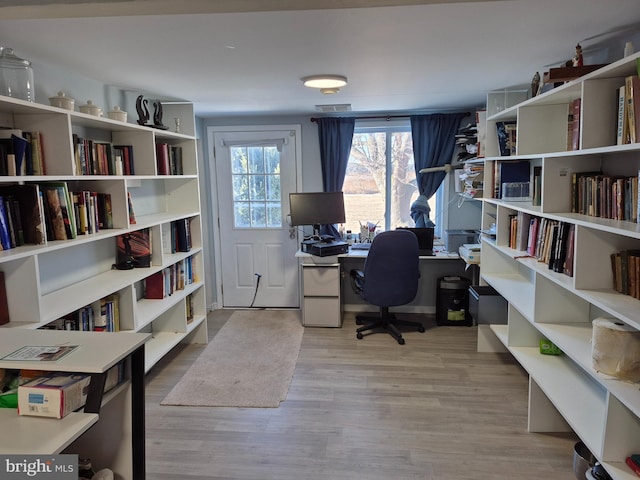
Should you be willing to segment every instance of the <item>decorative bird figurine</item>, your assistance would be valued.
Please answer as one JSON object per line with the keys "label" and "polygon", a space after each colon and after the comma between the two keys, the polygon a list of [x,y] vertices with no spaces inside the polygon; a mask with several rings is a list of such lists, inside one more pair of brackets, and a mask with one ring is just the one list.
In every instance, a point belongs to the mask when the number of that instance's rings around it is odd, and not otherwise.
{"label": "decorative bird figurine", "polygon": [[147,107],[148,101],[145,99],[143,99],[143,95],[137,96],[136,105],[136,110],[138,115],[138,119],[137,123],[140,125],[147,125],[148,121],[150,117],[149,111]]}

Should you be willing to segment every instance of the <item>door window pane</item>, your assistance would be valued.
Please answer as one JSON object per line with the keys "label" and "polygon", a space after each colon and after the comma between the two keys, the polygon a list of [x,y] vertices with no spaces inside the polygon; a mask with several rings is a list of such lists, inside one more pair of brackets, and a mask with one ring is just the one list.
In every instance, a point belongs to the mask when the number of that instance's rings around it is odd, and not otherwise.
{"label": "door window pane", "polygon": [[261,146],[257,147],[235,146],[231,149],[233,199],[234,205],[234,227],[239,228],[282,228],[282,222],[280,164],[280,154],[275,146]]}

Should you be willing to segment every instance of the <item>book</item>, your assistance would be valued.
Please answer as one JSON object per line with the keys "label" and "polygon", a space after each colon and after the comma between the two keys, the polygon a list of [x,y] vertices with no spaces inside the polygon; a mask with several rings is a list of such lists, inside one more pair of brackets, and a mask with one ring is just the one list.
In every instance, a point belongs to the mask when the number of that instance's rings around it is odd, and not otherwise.
{"label": "book", "polygon": [[170,160],[170,145],[166,143],[156,143],[156,151],[157,173],[159,175],[171,175]]}
{"label": "book", "polygon": [[8,218],[5,208],[4,198],[0,197],[0,244],[3,250],[8,250],[12,248],[9,229]]}
{"label": "book", "polygon": [[617,122],[616,129],[616,143],[620,145],[628,143],[628,119],[626,97],[626,85],[622,85],[618,90]]}
{"label": "book", "polygon": [[60,197],[56,187],[49,187],[44,184],[41,186],[45,194],[48,207],[48,215],[53,228],[53,240],[66,240],[68,237],[60,201]]}
{"label": "book", "polygon": [[165,298],[165,278],[164,269],[151,275],[145,279],[145,298],[150,299],[161,299]]}
{"label": "book", "polygon": [[580,129],[581,107],[581,99],[580,98],[573,100],[570,104],[571,114],[572,118],[571,127],[571,150],[578,150],[581,148],[580,139]]}
{"label": "book", "polygon": [[8,300],[7,296],[5,280],[5,276],[4,272],[0,271],[0,325],[6,324],[10,322],[10,318],[8,306]]}
{"label": "book", "polygon": [[176,251],[181,252],[189,252],[191,249],[191,232],[190,219],[186,218],[179,220],[175,221],[176,237]]}
{"label": "book", "polygon": [[132,225],[136,224],[136,217],[132,198],[130,192],[127,191],[127,199],[128,207],[129,223]]}
{"label": "book", "polygon": [[625,77],[625,89],[627,106],[626,111],[627,111],[629,135],[629,143],[637,143],[640,139],[640,77],[637,75],[633,75]]}
{"label": "book", "polygon": [[122,269],[131,268],[143,268],[151,266],[152,246],[151,228],[145,228],[143,229],[123,234],[117,236],[116,244],[117,248],[116,257],[116,268],[124,267]]}

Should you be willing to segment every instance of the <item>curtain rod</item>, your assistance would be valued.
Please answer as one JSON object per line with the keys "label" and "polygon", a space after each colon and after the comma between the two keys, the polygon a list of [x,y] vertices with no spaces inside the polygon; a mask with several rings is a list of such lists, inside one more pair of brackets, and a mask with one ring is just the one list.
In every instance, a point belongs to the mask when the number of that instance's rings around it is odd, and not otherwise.
{"label": "curtain rod", "polygon": [[[382,115],[378,116],[362,116],[348,117],[351,118],[355,118],[356,120],[365,119],[383,119],[388,121],[394,118],[409,118],[413,115]],[[311,117],[311,122],[316,122],[318,119],[318,117]],[[471,116],[471,112],[464,112],[465,117]],[[326,118],[325,116],[321,118]]]}

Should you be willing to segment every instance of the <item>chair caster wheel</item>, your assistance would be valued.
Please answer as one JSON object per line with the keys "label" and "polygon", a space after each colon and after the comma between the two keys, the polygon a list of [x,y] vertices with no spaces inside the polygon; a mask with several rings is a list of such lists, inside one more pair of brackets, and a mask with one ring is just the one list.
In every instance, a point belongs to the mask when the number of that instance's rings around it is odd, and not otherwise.
{"label": "chair caster wheel", "polygon": [[405,342],[404,338],[400,338],[399,340],[398,338],[398,342],[400,345],[404,345],[405,343]]}
{"label": "chair caster wheel", "polygon": [[361,339],[363,338],[363,334],[359,332],[358,332],[356,336],[357,336],[357,339]]}
{"label": "chair caster wheel", "polygon": [[423,333],[425,332],[425,330],[424,326],[420,326],[419,328],[418,326],[418,332]]}

